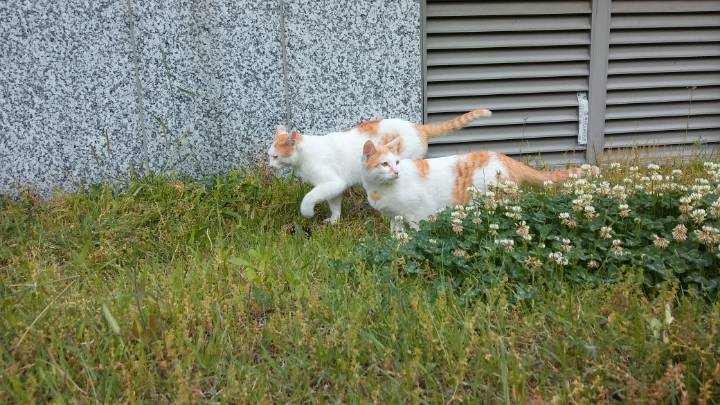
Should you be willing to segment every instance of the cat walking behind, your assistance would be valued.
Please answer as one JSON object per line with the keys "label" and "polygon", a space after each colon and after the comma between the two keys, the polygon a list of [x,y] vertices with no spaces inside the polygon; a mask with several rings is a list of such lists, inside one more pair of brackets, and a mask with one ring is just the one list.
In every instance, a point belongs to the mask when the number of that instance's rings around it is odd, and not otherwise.
{"label": "cat walking behind", "polygon": [[393,150],[394,142],[381,146],[377,146],[371,142],[366,142],[363,147],[362,164],[362,182],[367,194],[370,205],[391,219],[391,230],[397,231],[403,225],[396,222],[395,217],[401,217],[413,227],[421,220],[447,207],[467,204],[471,198],[470,186],[482,192],[486,191],[488,182],[500,180],[511,180],[519,184],[526,183],[541,185],[546,181],[561,182],[569,178],[571,173],[581,174],[581,170],[577,168],[552,171],[542,171],[534,169],[501,153],[486,151],[422,160],[403,159]]}
{"label": "cat walking behind", "polygon": [[268,151],[269,165],[274,168],[285,167],[293,168],[300,178],[315,187],[303,197],[300,208],[302,216],[313,217],[315,205],[327,200],[332,214],[325,222],[336,223],[341,213],[342,194],[348,188],[361,182],[362,162],[358,159],[367,141],[379,146],[392,142],[393,153],[399,158],[417,159],[422,157],[427,153],[429,139],[447,134],[462,128],[478,118],[491,116],[491,112],[486,109],[478,109],[444,122],[421,125],[398,119],[388,119],[368,121],[350,129],[321,136],[302,135],[296,131],[289,132],[280,126]]}

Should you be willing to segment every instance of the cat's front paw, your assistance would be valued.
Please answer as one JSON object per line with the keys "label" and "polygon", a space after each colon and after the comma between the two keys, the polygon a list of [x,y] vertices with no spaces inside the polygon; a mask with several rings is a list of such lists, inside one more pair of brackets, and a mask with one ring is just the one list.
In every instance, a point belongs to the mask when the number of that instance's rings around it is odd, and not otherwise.
{"label": "cat's front paw", "polygon": [[330,217],[323,220],[323,223],[331,225],[335,225],[338,221],[338,218],[337,218]]}
{"label": "cat's front paw", "polygon": [[303,217],[308,218],[312,218],[314,215],[314,206],[311,202],[303,201],[301,204],[300,210]]}

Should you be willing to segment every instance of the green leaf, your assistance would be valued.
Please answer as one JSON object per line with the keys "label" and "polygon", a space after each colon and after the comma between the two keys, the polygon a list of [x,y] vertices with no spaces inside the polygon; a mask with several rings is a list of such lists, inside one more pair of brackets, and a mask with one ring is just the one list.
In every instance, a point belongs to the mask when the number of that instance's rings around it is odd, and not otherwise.
{"label": "green leaf", "polygon": [[103,315],[109,326],[113,332],[114,334],[119,335],[120,333],[120,327],[118,323],[110,311],[106,304],[102,304],[102,309]]}

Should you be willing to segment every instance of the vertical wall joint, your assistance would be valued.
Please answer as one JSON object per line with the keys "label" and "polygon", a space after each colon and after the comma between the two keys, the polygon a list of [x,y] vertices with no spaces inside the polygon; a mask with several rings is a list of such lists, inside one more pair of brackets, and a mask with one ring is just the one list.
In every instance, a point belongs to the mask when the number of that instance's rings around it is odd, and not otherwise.
{"label": "vertical wall joint", "polygon": [[592,0],[592,15],[588,98],[589,106],[588,129],[587,162],[596,163],[598,156],[601,156],[604,148],[604,139],[608,68],[611,9],[611,0]]}
{"label": "vertical wall joint", "polygon": [[282,68],[282,75],[284,96],[285,108],[285,126],[289,129],[293,128],[291,104],[290,100],[289,77],[288,78],[289,73],[287,53],[287,43],[286,24],[285,7],[284,0],[278,0],[278,11],[279,19],[280,39]]}

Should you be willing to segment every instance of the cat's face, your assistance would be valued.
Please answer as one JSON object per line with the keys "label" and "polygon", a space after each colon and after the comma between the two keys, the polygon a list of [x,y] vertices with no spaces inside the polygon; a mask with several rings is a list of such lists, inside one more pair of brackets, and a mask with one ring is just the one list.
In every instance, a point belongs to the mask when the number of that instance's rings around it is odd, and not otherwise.
{"label": "cat's face", "polygon": [[273,142],[268,150],[268,161],[270,166],[274,168],[280,168],[284,166],[291,166],[297,163],[298,157],[297,149],[298,144],[302,142],[302,135],[298,132],[294,130],[288,133],[283,127],[278,127]]}
{"label": "cat's face", "polygon": [[399,159],[395,152],[388,145],[376,147],[372,141],[367,141],[364,146],[363,151],[363,169],[365,173],[365,178],[369,181],[375,183],[387,183],[396,180],[399,176]]}

